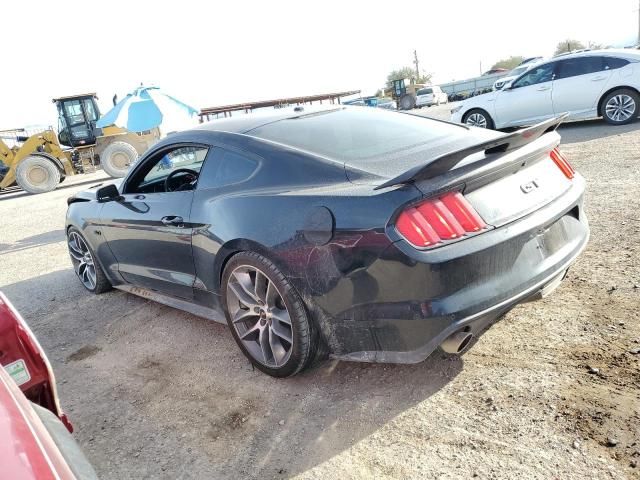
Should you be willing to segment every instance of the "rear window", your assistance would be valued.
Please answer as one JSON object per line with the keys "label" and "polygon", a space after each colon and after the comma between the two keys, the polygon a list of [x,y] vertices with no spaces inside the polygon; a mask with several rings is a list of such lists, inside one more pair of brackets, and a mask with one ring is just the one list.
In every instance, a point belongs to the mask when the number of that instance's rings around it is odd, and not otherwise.
{"label": "rear window", "polygon": [[283,120],[262,126],[248,132],[248,134],[287,145],[338,160],[350,162],[356,160],[367,160],[432,142],[451,135],[458,135],[463,127],[414,115],[376,109],[344,108],[310,114],[296,118]]}
{"label": "rear window", "polygon": [[628,60],[620,58],[614,57],[604,57],[605,70],[606,69],[615,69],[620,68],[626,66],[629,62]]}
{"label": "rear window", "polygon": [[419,89],[416,93],[416,95],[421,95],[432,94],[433,92],[434,91],[430,88],[422,88],[424,89]]}

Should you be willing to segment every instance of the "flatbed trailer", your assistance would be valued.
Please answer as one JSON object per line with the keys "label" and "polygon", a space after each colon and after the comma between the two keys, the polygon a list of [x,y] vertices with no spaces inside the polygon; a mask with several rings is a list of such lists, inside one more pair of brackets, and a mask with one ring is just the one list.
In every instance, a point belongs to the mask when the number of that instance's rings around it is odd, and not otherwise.
{"label": "flatbed trailer", "polygon": [[257,101],[204,108],[199,111],[200,122],[209,121],[218,118],[232,116],[233,112],[251,113],[255,109],[272,107],[277,108],[283,108],[288,106],[297,105],[313,104],[315,102],[321,103],[328,100],[332,104],[341,104],[341,98],[360,94],[361,90],[354,90],[352,91],[347,91],[305,96],[282,98],[270,100]]}
{"label": "flatbed trailer", "polygon": [[465,97],[476,95],[493,89],[493,84],[500,78],[507,76],[510,72],[504,72],[493,74],[480,76],[463,80],[455,81],[446,83],[442,83],[439,85],[442,90],[449,95],[450,100],[452,100],[452,96],[459,95]]}

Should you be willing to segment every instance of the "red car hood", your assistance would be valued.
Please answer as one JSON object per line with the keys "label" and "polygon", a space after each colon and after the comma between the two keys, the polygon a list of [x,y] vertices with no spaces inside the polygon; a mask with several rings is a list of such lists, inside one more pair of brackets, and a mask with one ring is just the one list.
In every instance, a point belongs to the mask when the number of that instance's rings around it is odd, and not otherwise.
{"label": "red car hood", "polygon": [[46,428],[27,399],[4,369],[0,367],[0,468],[3,478],[15,480],[21,480],[74,479],[75,477]]}

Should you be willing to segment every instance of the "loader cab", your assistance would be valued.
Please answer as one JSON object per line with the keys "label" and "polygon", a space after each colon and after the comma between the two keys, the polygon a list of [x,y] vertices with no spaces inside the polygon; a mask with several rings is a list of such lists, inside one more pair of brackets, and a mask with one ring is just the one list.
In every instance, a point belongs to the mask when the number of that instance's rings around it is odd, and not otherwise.
{"label": "loader cab", "polygon": [[88,94],[57,98],[52,100],[56,104],[58,115],[58,137],[61,144],[74,148],[95,145],[96,141],[95,125],[100,116],[100,112],[96,101],[97,97],[94,93]]}

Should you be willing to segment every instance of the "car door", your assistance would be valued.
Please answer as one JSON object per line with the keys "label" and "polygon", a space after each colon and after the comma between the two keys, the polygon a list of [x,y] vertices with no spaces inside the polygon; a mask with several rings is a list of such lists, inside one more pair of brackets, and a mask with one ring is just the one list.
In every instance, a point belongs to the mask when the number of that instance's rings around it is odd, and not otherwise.
{"label": "car door", "polygon": [[553,116],[554,112],[552,102],[552,90],[555,62],[551,62],[534,67],[518,78],[512,83],[510,88],[503,89],[496,92],[494,103],[496,127],[500,128],[533,124]]}
{"label": "car door", "polygon": [[602,56],[582,56],[581,57],[569,58],[558,61],[553,84],[552,95],[553,107],[556,114],[569,112],[572,118],[596,116],[597,103],[600,96],[611,75],[610,69],[606,65]]}
{"label": "car door", "polygon": [[[193,232],[193,247],[197,278],[195,286],[198,301],[203,297],[198,295],[203,292],[216,292],[220,280],[215,274],[214,262],[216,254],[223,244],[229,240],[236,238],[238,224],[243,225],[248,221],[242,213],[237,211],[232,206],[235,202],[227,203],[226,199],[243,197],[241,193],[249,187],[252,177],[258,170],[262,161],[260,157],[244,150],[225,146],[216,146],[211,149],[201,172],[195,193],[191,214],[192,221],[202,226]],[[255,211],[260,211],[258,205]]]}
{"label": "car door", "polygon": [[191,241],[193,226],[190,222],[190,214],[195,185],[203,162],[209,149],[206,145],[180,144],[164,148],[143,160],[124,182],[121,200],[105,203],[101,214],[103,221],[102,231],[117,262],[119,271],[123,278],[131,284],[182,298],[192,299],[195,273]]}

